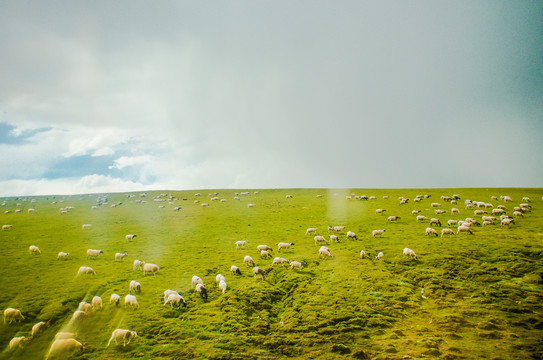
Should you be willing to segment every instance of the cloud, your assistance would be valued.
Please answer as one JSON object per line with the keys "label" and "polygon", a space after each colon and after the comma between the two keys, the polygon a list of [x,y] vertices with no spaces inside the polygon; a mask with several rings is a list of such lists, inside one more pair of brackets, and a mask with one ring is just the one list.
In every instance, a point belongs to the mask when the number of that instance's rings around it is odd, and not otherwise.
{"label": "cloud", "polygon": [[113,165],[109,166],[109,169],[123,169],[127,167],[138,165],[142,165],[149,162],[153,160],[153,157],[152,157],[148,155],[144,155],[142,156],[137,156],[133,157],[123,156],[115,160]]}

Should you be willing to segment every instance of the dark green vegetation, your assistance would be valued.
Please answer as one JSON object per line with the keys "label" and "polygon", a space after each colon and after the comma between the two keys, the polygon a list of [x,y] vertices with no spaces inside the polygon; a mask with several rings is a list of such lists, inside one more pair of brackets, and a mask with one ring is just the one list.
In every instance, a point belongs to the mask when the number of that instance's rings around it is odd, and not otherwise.
{"label": "dark green vegetation", "polygon": [[[0,224],[11,224],[14,228],[0,232],[1,253],[0,264],[0,303],[2,310],[11,307],[20,309],[26,319],[21,323],[0,326],[0,342],[5,348],[1,358],[42,359],[58,331],[77,331],[77,339],[85,344],[85,351],[75,359],[185,359],[189,358],[236,359],[317,358],[321,359],[364,358],[388,359],[419,358],[468,359],[523,359],[543,357],[543,206],[541,189],[301,190],[261,190],[258,194],[240,195],[241,201],[234,200],[234,190],[218,190],[218,196],[227,202],[211,201],[206,190],[197,198],[194,192],[164,192],[178,198],[173,203],[152,201],[160,192],[149,192],[145,203],[136,202],[145,198],[114,194],[107,197],[109,201],[92,210],[100,196],[39,197],[7,200],[0,216]],[[418,208],[424,216],[439,218],[445,227],[447,220],[478,216],[464,207],[464,199],[506,205],[509,216],[525,195],[531,198],[533,208],[508,229],[497,226],[473,227],[474,233],[442,238],[424,236],[427,223],[418,223],[411,211]],[[278,242],[293,242],[292,249],[279,256],[307,263],[301,271],[271,265],[272,260],[259,259],[255,246],[267,243],[276,257]],[[346,225],[339,242],[328,245],[335,257],[320,260],[312,235],[305,235],[306,228],[318,227],[317,235],[329,236],[326,225]],[[134,310],[109,305],[110,294],[126,295],[130,280],[140,281],[143,290],[137,297],[141,308]],[[95,294],[103,297],[104,309],[93,313],[76,328],[69,322],[80,301],[90,301]],[[50,327],[14,353],[7,350],[13,336],[29,336],[32,325],[40,321],[50,321]],[[137,330],[139,337],[127,346],[105,346],[114,328]],[[163,290],[177,289],[189,303],[179,311],[163,305]],[[135,258],[160,265],[160,273],[146,276],[131,267]],[[242,264],[244,255],[251,255],[267,273],[265,281],[254,278],[250,268]],[[191,290],[192,275],[201,276],[210,294],[207,303]],[[229,290],[221,294],[214,280],[217,273],[225,275]],[[75,277],[81,265],[91,266],[98,274]],[[401,257],[404,246],[417,252],[418,261]],[[441,195],[460,194],[457,206],[441,200]],[[376,196],[376,200],[346,200],[345,194]],[[97,260],[86,259],[86,249],[104,250]],[[436,216],[430,202],[440,202],[447,213]],[[114,262],[114,253],[126,251],[130,254],[124,262]],[[490,200],[491,196],[510,195],[514,202]],[[229,267],[235,263],[242,270],[242,276],[231,275]],[[234,241],[249,239],[245,249],[235,250]],[[30,255],[28,246],[38,245],[42,255]],[[67,261],[57,261],[58,251],[71,253]],[[383,236],[372,238],[371,230],[387,229]],[[347,230],[355,231],[359,240],[346,240]],[[433,196],[414,204],[413,200],[417,194]],[[390,214],[402,217],[397,223],[387,223]],[[125,234],[138,234],[132,243],[125,240]],[[76,207],[62,216],[59,209],[68,206]],[[399,205],[398,196],[411,199],[408,204]],[[206,208],[194,203],[195,198],[210,204]],[[384,251],[384,261],[374,259],[379,251]],[[369,255],[363,260],[358,256],[362,248]],[[451,207],[460,208],[460,214],[450,214]],[[388,210],[382,215],[374,213],[379,207]],[[84,223],[93,224],[90,230],[81,229]],[[22,211],[15,214],[16,203]]]}

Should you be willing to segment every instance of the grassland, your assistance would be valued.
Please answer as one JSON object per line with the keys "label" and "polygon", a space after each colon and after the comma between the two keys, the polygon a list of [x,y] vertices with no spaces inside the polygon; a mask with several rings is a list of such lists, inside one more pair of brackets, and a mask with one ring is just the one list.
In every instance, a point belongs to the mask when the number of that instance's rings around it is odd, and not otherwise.
{"label": "grassland", "polygon": [[[113,193],[107,196],[85,195],[7,199],[0,215],[0,223],[13,225],[12,229],[0,232],[0,307],[20,309],[26,319],[21,323],[0,326],[0,342],[4,347],[1,359],[43,359],[57,331],[77,331],[77,339],[86,344],[84,353],[73,357],[79,359],[305,359],[434,359],[539,359],[543,357],[543,189],[494,189],[360,190],[291,189],[287,190],[259,190],[234,201],[234,190],[206,190],[197,198],[194,191],[148,192],[146,198]],[[474,228],[474,233],[442,238],[424,236],[428,223],[417,223],[411,211],[418,208],[424,216],[439,218],[444,225],[447,220],[473,217],[473,211],[464,209],[463,199],[491,202],[496,206],[504,202],[490,200],[491,196],[510,195],[515,202],[506,204],[509,215],[524,195],[532,198],[532,210],[509,228],[494,226]],[[358,240],[347,240],[344,233],[339,235],[341,242],[328,245],[335,257],[320,260],[312,236],[304,235],[307,227],[318,227],[317,234],[328,236],[327,225],[342,225],[357,234]],[[256,255],[256,245],[267,244],[275,248],[282,241],[296,244],[281,256],[307,264],[301,271],[275,266]],[[116,293],[124,297],[133,278],[142,284],[142,291],[137,297],[141,308],[134,310],[108,305],[110,294]],[[76,327],[69,322],[80,301],[90,301],[96,294],[103,298],[105,306]],[[33,324],[48,320],[51,326],[20,350],[8,351],[10,338],[29,335]],[[127,346],[105,346],[114,328],[137,330],[139,337]],[[188,302],[187,308],[173,309],[163,306],[162,292],[166,289],[177,289]],[[191,276],[200,275],[210,292],[207,303],[191,291]],[[135,258],[160,265],[160,273],[146,276],[131,267]],[[251,255],[267,273],[265,281],[254,278],[250,268],[242,265],[244,255]],[[440,195],[460,194],[459,214],[450,214],[451,204],[439,200]],[[412,199],[419,193],[433,196],[421,202],[399,205],[398,196]],[[225,274],[228,289],[225,295],[217,289],[215,274]],[[75,277],[79,266],[91,266],[98,275]],[[402,259],[402,248],[409,247],[419,255],[418,260]],[[85,258],[87,248],[104,250],[104,254],[94,260]],[[175,196],[173,203],[152,201],[160,192]],[[447,213],[435,216],[431,201],[440,202]],[[344,198],[350,193],[377,197],[367,201]],[[126,251],[130,254],[125,262],[114,262],[114,253]],[[242,269],[242,276],[233,276],[228,270],[233,263]],[[248,239],[247,248],[235,250],[234,241]],[[36,244],[43,252],[39,256],[29,254],[28,247]],[[67,261],[57,261],[59,250],[71,253]],[[387,229],[383,237],[370,237],[373,229]],[[207,193],[216,193],[227,202],[211,201]],[[387,223],[389,214],[402,217],[397,223]],[[125,234],[138,234],[132,243],[125,240]],[[68,206],[75,208],[61,215],[59,208]],[[365,260],[358,257],[362,248],[369,255]],[[208,208],[194,203],[195,199],[209,203]],[[385,256],[383,261],[374,260],[380,250]],[[387,209],[386,215],[375,214],[377,208]],[[84,223],[93,224],[90,230],[81,229]]]}

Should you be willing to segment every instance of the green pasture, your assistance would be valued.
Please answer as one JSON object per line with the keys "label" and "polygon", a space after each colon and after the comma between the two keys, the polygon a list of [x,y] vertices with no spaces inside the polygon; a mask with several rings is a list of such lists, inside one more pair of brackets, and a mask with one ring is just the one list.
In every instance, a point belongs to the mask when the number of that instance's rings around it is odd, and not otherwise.
{"label": "green pasture", "polygon": [[[301,189],[247,190],[155,191],[128,197],[128,193],[6,198],[0,210],[0,225],[12,224],[12,228],[0,231],[0,308],[18,308],[25,318],[21,323],[0,324],[1,359],[43,359],[57,331],[77,332],[77,340],[85,344],[84,352],[71,357],[75,359],[410,359],[541,359],[543,355],[543,189],[485,189]],[[428,223],[418,223],[410,211],[417,209],[425,216],[439,218],[445,228],[448,219],[480,218],[464,207],[464,199],[506,205],[509,216],[524,196],[530,197],[532,209],[507,229],[497,225],[473,228],[473,233],[441,238],[424,236]],[[317,234],[329,237],[327,225],[346,226],[339,243],[328,244],[334,258],[320,259],[312,235],[304,235],[308,227],[318,227]],[[259,259],[255,246],[267,243],[276,257],[279,241],[296,244],[279,256],[306,263],[301,272],[286,266],[271,266],[272,259]],[[117,293],[123,302],[132,279],[141,282],[142,292],[136,295],[140,306],[137,310],[109,305],[110,294]],[[89,301],[96,295],[103,297],[104,309],[95,311],[77,327],[70,320],[80,301]],[[9,351],[9,342],[15,336],[30,336],[31,326],[40,321],[49,321],[50,326],[20,349]],[[127,346],[105,346],[115,328],[135,330],[139,336]],[[163,305],[163,292],[167,289],[177,290],[189,305],[179,310]],[[193,274],[202,278],[210,294],[206,302],[190,289]],[[161,271],[147,276],[131,267],[135,259],[157,264]],[[251,268],[243,265],[244,256],[249,254],[266,273],[266,280],[254,279]],[[225,276],[229,289],[222,295],[214,279],[219,272]],[[441,195],[460,194],[457,206],[441,200]],[[98,275],[76,275],[80,266],[91,266]],[[403,259],[402,250],[407,247],[415,251],[419,259]],[[104,250],[97,259],[87,259],[86,249]],[[346,199],[349,194],[375,196],[375,200]],[[431,202],[438,202],[447,213],[436,216]],[[114,253],[128,251],[126,261],[115,262]],[[230,266],[235,264],[243,271],[241,276],[230,274]],[[39,246],[42,255],[30,255],[29,245]],[[234,242],[249,239],[245,249],[236,249]],[[56,259],[59,251],[71,253],[66,261]],[[429,199],[414,203],[415,195],[432,195]],[[397,223],[386,222],[390,214],[402,217]],[[373,238],[371,231],[385,228],[384,235]],[[355,232],[358,239],[346,239],[346,230]],[[500,194],[510,196],[514,202],[499,201]],[[125,234],[138,234],[132,242],[125,241]],[[411,199],[407,204],[399,205],[399,196]],[[243,191],[250,192],[234,201],[234,195]],[[460,214],[450,214],[451,207],[460,208]],[[226,202],[210,200],[213,193]],[[59,208],[75,207],[62,215]],[[364,260],[358,256],[362,249],[368,254]],[[374,213],[379,207],[388,210],[383,214]],[[382,250],[384,261],[374,258]],[[160,193],[164,202],[153,201]],[[82,224],[92,224],[91,229],[82,229]]]}

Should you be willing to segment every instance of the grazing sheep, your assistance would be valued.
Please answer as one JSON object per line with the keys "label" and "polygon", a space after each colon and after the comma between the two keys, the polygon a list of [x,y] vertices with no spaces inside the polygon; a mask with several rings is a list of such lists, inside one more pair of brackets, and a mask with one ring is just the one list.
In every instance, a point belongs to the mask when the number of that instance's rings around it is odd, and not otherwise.
{"label": "grazing sheep", "polygon": [[385,229],[381,229],[379,230],[373,230],[372,233],[372,237],[374,237],[378,235],[382,235],[386,230]]}
{"label": "grazing sheep", "polygon": [[286,198],[293,198],[293,196],[291,195],[286,195]]}
{"label": "grazing sheep", "polygon": [[510,227],[513,224],[515,224],[514,219],[510,218],[503,218],[505,219],[501,220],[501,227],[506,226]]}
{"label": "grazing sheep", "polygon": [[41,252],[37,246],[33,245],[32,244],[29,248],[30,253],[33,254],[39,254],[37,255],[41,254]]}
{"label": "grazing sheep", "polygon": [[417,221],[417,222],[426,221],[430,220],[429,219],[428,217],[421,215],[419,215],[416,217]]}
{"label": "grazing sheep", "polygon": [[137,238],[137,234],[128,234],[125,236],[125,240],[128,241],[129,241],[133,240],[136,236]]}
{"label": "grazing sheep", "polygon": [[47,322],[40,321],[42,322],[39,322],[34,325],[33,326],[31,330],[31,337],[33,337],[45,330],[45,328],[49,326],[49,321]]}
{"label": "grazing sheep", "polygon": [[384,253],[383,252],[379,252],[377,256],[376,257],[377,260],[383,260],[384,256]]}
{"label": "grazing sheep", "polygon": [[264,250],[260,251],[260,257],[263,258],[270,258],[273,256],[268,252],[269,251]]}
{"label": "grazing sheep", "polygon": [[358,240],[356,234],[354,232],[350,231],[348,231],[346,237],[347,239],[351,238],[357,240]]}
{"label": "grazing sheep", "polygon": [[57,332],[59,333],[55,334],[55,339],[60,339],[73,338],[77,336],[77,334],[76,333],[66,332]]}
{"label": "grazing sheep", "polygon": [[430,221],[430,225],[433,225],[434,224],[441,227],[442,226],[440,220],[436,218],[431,218]]}
{"label": "grazing sheep", "polygon": [[483,210],[474,210],[474,214],[475,216],[479,216],[482,215],[487,214],[487,212]]}
{"label": "grazing sheep", "polygon": [[295,268],[299,268],[297,269],[301,270],[303,265],[301,262],[295,261],[291,261],[290,264],[291,265],[290,268],[291,270]]}
{"label": "grazing sheep", "polygon": [[385,212],[388,210],[384,209],[376,209],[376,214],[380,214]]}
{"label": "grazing sheep", "polygon": [[120,297],[119,295],[114,293],[110,297],[110,304],[115,304],[115,306],[118,306],[120,301]]}
{"label": "grazing sheep", "polygon": [[145,263],[143,267],[143,271],[144,275],[148,272],[150,272],[154,274],[159,271],[159,266],[155,264],[151,263]]}
{"label": "grazing sheep", "polygon": [[251,203],[246,206],[249,208],[251,208],[256,206],[257,205]]}
{"label": "grazing sheep", "polygon": [[237,241],[235,242],[236,246],[236,249],[243,248],[246,246],[244,245],[250,241],[247,240],[240,240],[242,241]]}
{"label": "grazing sheep", "polygon": [[191,280],[191,287],[195,287],[199,284],[202,284],[203,286],[203,280],[199,277],[195,275],[194,275]]}
{"label": "grazing sheep", "polygon": [[531,202],[531,199],[528,197],[523,197],[522,200],[524,202]]}
{"label": "grazing sheep", "polygon": [[287,243],[281,242],[279,243],[278,244],[278,252],[282,251],[280,250],[282,249],[286,249],[284,250],[291,248],[289,247],[295,244],[293,243]]}
{"label": "grazing sheep", "polygon": [[435,214],[439,215],[440,214],[445,214],[446,212],[446,210],[436,209],[435,212]]}
{"label": "grazing sheep", "polygon": [[85,266],[81,266],[78,271],[77,275],[83,274],[87,274],[96,275],[96,272],[90,267]]}
{"label": "grazing sheep", "polygon": [[139,307],[139,305],[137,301],[136,296],[129,294],[127,295],[125,295],[125,307],[129,307],[138,309]]}
{"label": "grazing sheep", "polygon": [[334,226],[333,229],[334,232],[339,232],[343,231],[346,227],[344,226]]}
{"label": "grazing sheep", "polygon": [[91,304],[85,301],[83,301],[79,303],[78,308],[79,311],[84,311],[86,315],[87,314],[91,312],[92,312],[93,308]]}
{"label": "grazing sheep", "polygon": [[232,273],[233,274],[241,275],[241,271],[240,270],[236,265],[232,265],[230,270]]}
{"label": "grazing sheep", "polygon": [[101,254],[103,254],[103,252],[102,250],[88,249],[87,252],[87,259],[90,258],[96,258]]}
{"label": "grazing sheep", "polygon": [[257,253],[259,253],[263,250],[268,251],[272,251],[272,248],[270,246],[266,245],[258,245],[257,248]]}
{"label": "grazing sheep", "polygon": [[414,251],[408,248],[404,248],[403,251],[403,255],[404,259],[405,257],[417,259],[417,256]]}
{"label": "grazing sheep", "polygon": [[451,235],[455,235],[455,234],[452,229],[447,228],[443,228],[445,229],[442,229],[441,233],[441,237],[442,237],[446,234]]}
{"label": "grazing sheep", "polygon": [[262,280],[265,280],[265,274],[264,270],[259,267],[253,267],[252,271],[254,275],[254,279],[255,278],[258,276],[256,275],[260,275]]}
{"label": "grazing sheep", "polygon": [[218,285],[219,289],[221,290],[223,294],[226,292],[227,286],[226,282],[223,280],[221,280]]}
{"label": "grazing sheep", "polygon": [[485,220],[484,222],[483,220],[482,226],[485,227],[490,225],[494,225],[494,222],[492,221]]}
{"label": "grazing sheep", "polygon": [[72,321],[75,323],[79,323],[85,318],[86,314],[84,311],[80,310],[76,310],[73,314],[72,317]]}
{"label": "grazing sheep", "polygon": [[316,247],[317,243],[322,242],[327,243],[327,241],[325,237],[323,236],[315,236],[314,239],[314,243]]}
{"label": "grazing sheep", "polygon": [[57,260],[64,259],[66,259],[69,254],[70,253],[63,252],[59,252],[57,258]]}
{"label": "grazing sheep", "polygon": [[307,228],[306,231],[305,235],[313,234],[319,229],[317,228]]}
{"label": "grazing sheep", "polygon": [[467,226],[463,225],[459,226],[458,226],[457,230],[457,234],[459,234],[461,232],[468,232],[469,234],[473,234],[472,230]]}
{"label": "grazing sheep", "polygon": [[165,301],[164,306],[170,303],[172,310],[175,304],[179,310],[182,304],[184,308],[188,305],[187,304],[185,300],[181,295],[176,292],[172,290],[169,290],[174,292],[170,293]]}
{"label": "grazing sheep", "polygon": [[4,311],[4,322],[5,324],[8,319],[10,324],[14,321],[16,322],[24,320],[24,318],[19,309],[9,308]]}
{"label": "grazing sheep", "polygon": [[276,264],[289,264],[290,261],[286,259],[279,257],[275,257],[272,262],[272,266]]}
{"label": "grazing sheep", "polygon": [[243,264],[251,266],[255,266],[255,263],[252,257],[248,255],[247,255],[244,257]]}
{"label": "grazing sheep", "polygon": [[128,254],[129,253],[126,252],[122,253],[116,253],[115,256],[115,261],[123,261],[124,259]]}
{"label": "grazing sheep", "polygon": [[456,226],[458,223],[458,221],[456,220],[451,219],[447,221],[448,226]]}
{"label": "grazing sheep", "polygon": [[361,250],[360,253],[360,258],[363,259],[365,258],[366,254],[367,253],[363,250]]}
{"label": "grazing sheep", "polygon": [[452,208],[451,210],[451,214],[458,213],[459,214],[460,213],[458,208]]}
{"label": "grazing sheep", "polygon": [[52,344],[46,356],[47,360],[55,358],[63,359],[67,359],[77,352],[83,352],[84,348],[83,344],[72,338],[62,338],[60,339],[56,339]]}
{"label": "grazing sheep", "polygon": [[115,343],[115,345],[118,345],[118,341],[122,341],[122,345],[125,346],[129,344],[132,338],[136,338],[138,336],[136,331],[133,331],[125,329],[115,329],[112,333],[111,337],[108,342],[106,349],[110,344],[113,340]]}
{"label": "grazing sheep", "polygon": [[26,343],[31,339],[24,336],[18,336],[20,337],[15,337],[10,340],[9,345],[9,350],[12,351],[16,350],[17,348],[22,349],[23,349],[26,344]]}
{"label": "grazing sheep", "polygon": [[329,248],[325,247],[326,246],[321,246],[321,248],[319,250],[319,257],[325,257],[327,256],[333,258],[333,254],[330,252]]}
{"label": "grazing sheep", "polygon": [[497,215],[503,214],[505,213],[505,209],[497,208],[496,208],[492,210],[492,214]]}
{"label": "grazing sheep", "polygon": [[225,281],[225,277],[221,274],[217,274],[216,277],[216,281],[218,284],[221,280],[224,281]]}
{"label": "grazing sheep", "polygon": [[339,243],[339,239],[337,235],[330,235],[329,239],[330,241],[330,243],[335,241],[335,242]]}
{"label": "grazing sheep", "polygon": [[400,219],[402,218],[398,216],[390,216],[387,218],[387,222],[395,222],[399,220]]}
{"label": "grazing sheep", "polygon": [[90,229],[92,225],[90,224],[83,224],[82,227],[82,229]]}
{"label": "grazing sheep", "polygon": [[144,267],[145,263],[146,262],[135,259],[133,265],[133,270],[143,270],[143,265]]}
{"label": "grazing sheep", "polygon": [[434,229],[430,227],[426,228],[426,230],[425,235],[432,236],[436,236],[437,238],[438,234],[437,231]]}
{"label": "grazing sheep", "polygon": [[141,291],[141,284],[138,282],[134,280],[131,280],[129,286],[129,292],[130,294],[133,290],[134,292],[135,293],[140,293]]}
{"label": "grazing sheep", "polygon": [[523,213],[520,211],[514,211],[513,214],[513,216],[522,217],[523,217]]}
{"label": "grazing sheep", "polygon": [[101,297],[97,296],[94,296],[92,300],[92,303],[93,311],[98,309],[99,307],[100,311],[103,307],[103,305]]}
{"label": "grazing sheep", "polygon": [[441,207],[441,204],[439,203],[431,203],[431,207]]}
{"label": "grazing sheep", "polygon": [[2,230],[7,230],[12,229],[12,225],[9,225],[7,224],[2,226]]}
{"label": "grazing sheep", "polygon": [[200,284],[197,284],[195,288],[195,292],[199,293],[201,297],[205,300],[207,300],[208,296],[207,295],[207,290],[203,284],[199,283]]}
{"label": "grazing sheep", "polygon": [[511,202],[513,201],[511,197],[507,196],[504,196],[503,199],[504,202],[509,202],[507,201]]}
{"label": "grazing sheep", "polygon": [[412,210],[411,214],[412,213],[414,215],[416,215],[420,213],[422,211],[420,210]]}

